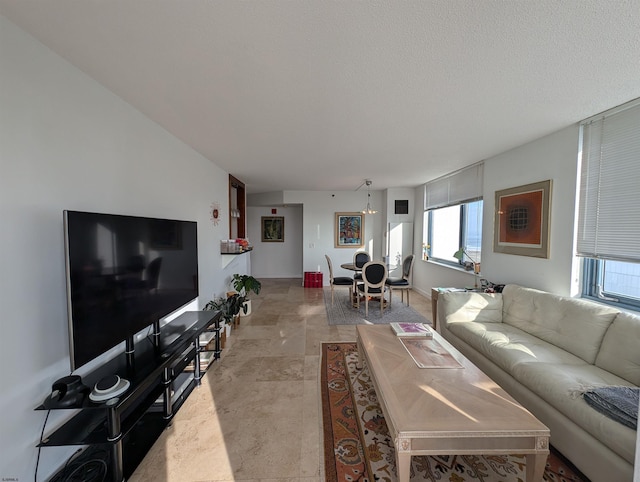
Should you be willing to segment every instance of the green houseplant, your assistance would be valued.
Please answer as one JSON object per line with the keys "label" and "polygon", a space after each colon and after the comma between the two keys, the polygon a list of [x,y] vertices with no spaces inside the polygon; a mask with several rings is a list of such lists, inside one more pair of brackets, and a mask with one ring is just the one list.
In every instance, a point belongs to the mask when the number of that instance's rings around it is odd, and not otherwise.
{"label": "green houseplant", "polygon": [[204,310],[217,310],[221,311],[221,315],[227,325],[231,325],[235,318],[240,312],[242,310],[246,312],[245,302],[245,298],[239,294],[236,293],[226,297],[220,297],[209,301],[205,306]]}
{"label": "green houseplant", "polygon": [[242,275],[237,273],[233,275],[232,281],[232,285],[235,290],[244,300],[243,315],[249,315],[251,312],[251,301],[248,297],[249,293],[252,292],[259,295],[261,288],[261,282],[251,275]]}

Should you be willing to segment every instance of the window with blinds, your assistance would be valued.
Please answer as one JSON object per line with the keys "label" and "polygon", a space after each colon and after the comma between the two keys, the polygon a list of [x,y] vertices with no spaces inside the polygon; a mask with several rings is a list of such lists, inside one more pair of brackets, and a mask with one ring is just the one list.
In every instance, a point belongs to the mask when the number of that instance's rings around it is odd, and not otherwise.
{"label": "window with blinds", "polygon": [[[423,240],[423,259],[430,259],[455,266],[461,265],[468,269],[479,268],[481,261],[482,229],[482,219],[483,203],[482,199],[483,181],[483,163],[478,163],[425,184],[425,202]],[[461,248],[465,248],[462,259],[458,259],[453,255]]]}
{"label": "window with blinds", "polygon": [[581,156],[577,243],[577,255],[585,258],[584,265],[583,290],[584,295],[597,298],[606,302],[639,308],[640,302],[640,99],[585,120],[581,125]]}

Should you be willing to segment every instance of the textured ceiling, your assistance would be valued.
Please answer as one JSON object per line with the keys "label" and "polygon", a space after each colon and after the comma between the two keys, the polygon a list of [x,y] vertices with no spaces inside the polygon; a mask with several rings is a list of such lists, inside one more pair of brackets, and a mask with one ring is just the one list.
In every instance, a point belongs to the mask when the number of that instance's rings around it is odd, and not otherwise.
{"label": "textured ceiling", "polygon": [[0,13],[219,166],[246,182],[249,193],[289,190],[354,190],[370,177],[373,189],[414,186],[450,171],[521,145],[640,95],[640,0],[504,0],[339,1],[135,0],[0,0]]}

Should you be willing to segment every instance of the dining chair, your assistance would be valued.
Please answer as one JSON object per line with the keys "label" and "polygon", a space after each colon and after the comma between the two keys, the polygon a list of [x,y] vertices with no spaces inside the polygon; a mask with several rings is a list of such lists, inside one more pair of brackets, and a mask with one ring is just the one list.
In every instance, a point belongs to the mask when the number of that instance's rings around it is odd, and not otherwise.
{"label": "dining chair", "polygon": [[353,282],[356,283],[362,280],[362,275],[361,270],[365,264],[371,260],[369,253],[365,251],[358,251],[354,253],[353,262],[356,269],[356,272],[353,277]]}
{"label": "dining chair", "polygon": [[360,304],[360,297],[364,295],[365,303],[365,316],[368,316],[368,306],[370,298],[380,298],[380,303],[381,315],[383,314],[385,301],[384,298],[386,287],[385,283],[387,278],[388,271],[385,264],[377,261],[370,261],[363,266],[362,275],[362,283],[357,284],[357,307],[359,310]]}
{"label": "dining chair", "polygon": [[329,269],[329,280],[331,292],[331,303],[333,307],[334,301],[334,286],[348,286],[350,291],[350,297],[354,282],[352,278],[348,277],[334,277],[331,258],[325,254]]}
{"label": "dining chair", "polygon": [[413,266],[416,257],[412,254],[404,258],[402,265],[402,278],[387,278],[386,283],[390,290],[389,302],[391,306],[392,296],[393,290],[401,290],[401,301],[404,302],[404,292],[407,291],[407,306],[409,306],[409,291],[412,287],[411,282]]}

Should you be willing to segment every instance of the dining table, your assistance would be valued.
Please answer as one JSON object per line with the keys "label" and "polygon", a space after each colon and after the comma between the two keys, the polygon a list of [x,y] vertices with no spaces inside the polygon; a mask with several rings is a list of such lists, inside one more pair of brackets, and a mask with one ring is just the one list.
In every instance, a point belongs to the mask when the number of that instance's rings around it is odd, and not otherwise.
{"label": "dining table", "polygon": [[351,262],[349,263],[345,263],[341,264],[341,268],[353,271],[358,272],[362,271],[362,268],[360,268],[356,267],[355,263]]}

